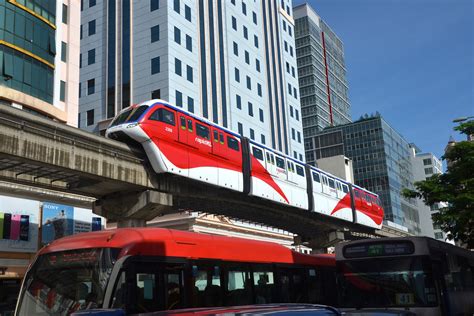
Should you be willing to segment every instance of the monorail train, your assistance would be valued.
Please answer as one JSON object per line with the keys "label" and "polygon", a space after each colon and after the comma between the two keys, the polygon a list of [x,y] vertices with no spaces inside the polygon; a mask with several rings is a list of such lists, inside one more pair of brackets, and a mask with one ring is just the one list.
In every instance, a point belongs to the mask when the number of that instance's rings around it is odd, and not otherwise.
{"label": "monorail train", "polygon": [[120,141],[138,143],[142,146],[155,172],[160,173],[171,173],[276,202],[342,219],[378,229],[381,229],[384,212],[377,195],[358,186],[351,184],[324,171],[304,163],[215,124],[162,100],[151,100],[127,108],[120,112],[106,131],[106,136]]}

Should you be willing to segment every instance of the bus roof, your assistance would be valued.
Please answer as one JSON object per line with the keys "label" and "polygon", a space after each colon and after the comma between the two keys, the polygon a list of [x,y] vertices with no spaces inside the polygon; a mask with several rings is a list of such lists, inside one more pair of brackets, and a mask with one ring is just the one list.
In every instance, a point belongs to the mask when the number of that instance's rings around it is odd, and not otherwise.
{"label": "bus roof", "polygon": [[42,249],[39,254],[80,249],[103,248],[121,248],[120,256],[131,255],[139,255],[181,257],[189,259],[197,259],[201,258],[241,262],[276,263],[294,263],[314,265],[335,266],[335,257],[322,255],[305,255],[275,243],[265,242],[233,237],[209,235],[161,228],[119,228],[121,229],[108,230],[78,234],[58,239]]}

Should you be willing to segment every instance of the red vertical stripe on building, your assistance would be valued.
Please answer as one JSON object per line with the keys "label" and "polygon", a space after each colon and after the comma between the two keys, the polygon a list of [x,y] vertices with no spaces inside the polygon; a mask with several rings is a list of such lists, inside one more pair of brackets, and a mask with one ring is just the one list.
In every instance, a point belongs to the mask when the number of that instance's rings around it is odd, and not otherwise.
{"label": "red vertical stripe on building", "polygon": [[329,81],[328,72],[328,68],[326,51],[325,40],[325,35],[323,31],[322,34],[323,51],[325,67],[326,81],[327,89],[328,101],[329,107],[330,119],[331,127],[333,124],[334,126],[333,121],[332,104],[331,99]]}

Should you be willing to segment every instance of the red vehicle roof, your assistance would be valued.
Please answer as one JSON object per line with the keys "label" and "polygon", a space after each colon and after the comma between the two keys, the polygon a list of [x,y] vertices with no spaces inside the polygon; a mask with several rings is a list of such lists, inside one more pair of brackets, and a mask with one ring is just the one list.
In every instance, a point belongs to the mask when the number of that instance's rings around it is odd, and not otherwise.
{"label": "red vehicle roof", "polygon": [[83,233],[58,239],[42,249],[39,254],[71,250],[97,248],[118,248],[122,249],[119,256],[132,255],[166,256],[171,257],[181,257],[189,259],[197,259],[204,258],[231,261],[269,263],[293,263],[313,265],[335,266],[335,255],[305,255],[275,243],[251,240],[239,238],[201,234],[183,231],[158,228],[122,228],[95,232]]}

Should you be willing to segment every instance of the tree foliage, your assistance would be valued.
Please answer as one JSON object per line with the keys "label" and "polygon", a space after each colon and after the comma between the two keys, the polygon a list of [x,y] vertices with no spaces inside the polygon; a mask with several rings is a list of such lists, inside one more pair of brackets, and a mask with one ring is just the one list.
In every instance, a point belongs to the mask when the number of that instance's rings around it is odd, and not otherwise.
{"label": "tree foliage", "polygon": [[[423,181],[415,182],[415,190],[404,189],[403,193],[406,197],[413,198],[421,198],[426,205],[432,205],[436,203],[444,202],[448,206],[440,208],[439,212],[433,215],[433,223],[439,226],[442,230],[448,234],[448,238],[463,243],[469,248],[474,248],[474,141],[462,141],[457,143],[446,152],[442,159],[448,161],[448,168],[446,173],[442,174],[436,174],[429,178]],[[454,128],[467,136],[474,134],[474,120],[469,121]]]}

